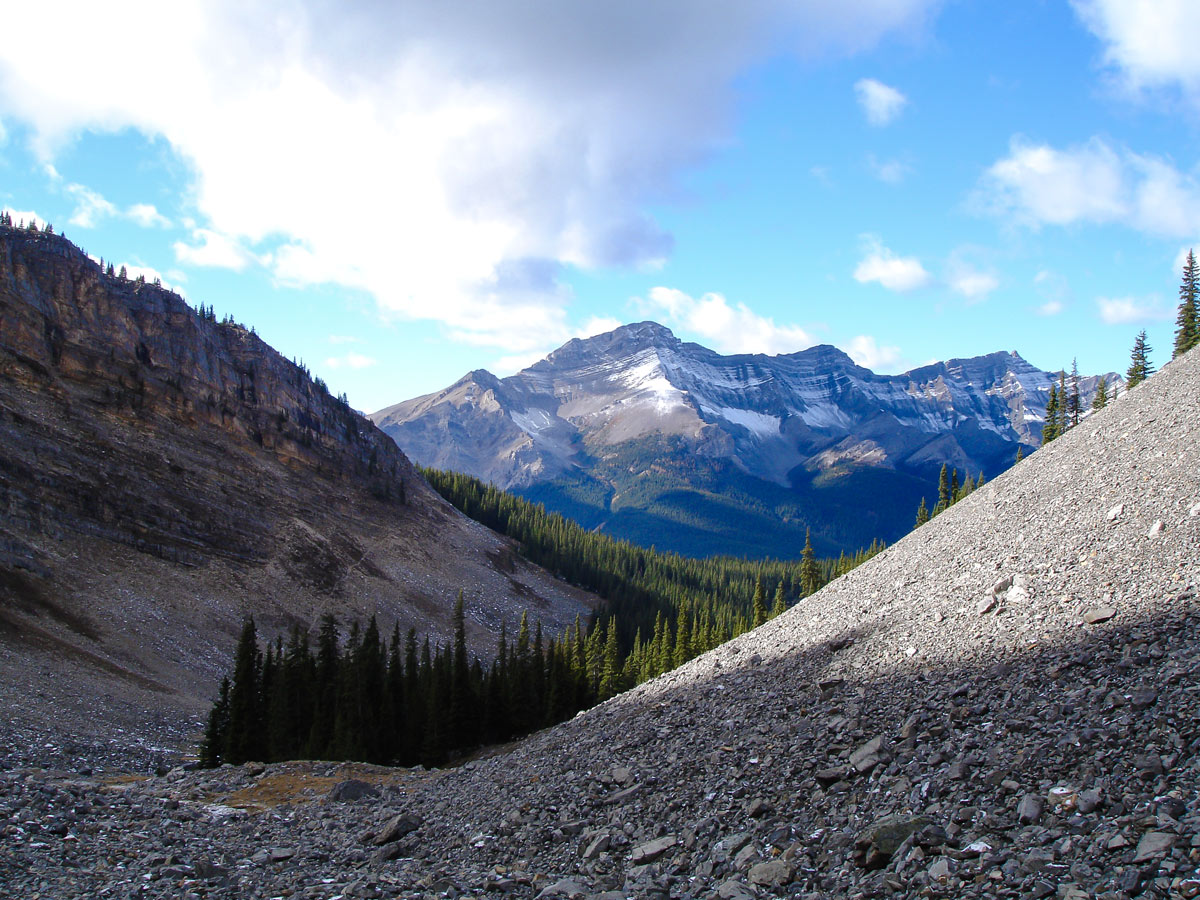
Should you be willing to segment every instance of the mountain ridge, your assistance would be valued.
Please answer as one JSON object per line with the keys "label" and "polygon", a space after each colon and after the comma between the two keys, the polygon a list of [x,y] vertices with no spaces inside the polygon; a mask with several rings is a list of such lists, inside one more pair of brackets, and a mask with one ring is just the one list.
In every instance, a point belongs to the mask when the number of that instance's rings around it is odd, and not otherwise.
{"label": "mountain ridge", "polygon": [[[412,627],[436,640],[449,638],[454,595],[464,590],[469,640],[489,650],[502,624],[513,627],[524,609],[557,634],[598,601],[523,561],[511,543],[457,513],[432,490],[391,440],[246,328],[200,314],[164,288],[108,274],[62,236],[0,227],[0,510],[0,671],[14,722],[66,716],[87,735],[133,725],[177,741],[188,716],[205,710],[227,665],[243,616],[253,613],[266,633],[313,625],[326,611],[347,622],[378,614],[383,629]],[[58,676],[39,685],[43,669]],[[41,693],[54,703],[26,702]]]}
{"label": "mountain ridge", "polygon": [[[753,552],[733,528],[719,523],[721,504],[752,513],[754,531],[767,535],[766,551],[778,556],[797,553],[809,528],[822,554],[856,549],[878,538],[893,541],[909,529],[920,497],[932,495],[943,462],[974,478],[982,471],[989,478],[1011,465],[1019,446],[1028,454],[1037,446],[1053,374],[1039,370],[1011,350],[932,363],[895,376],[875,374],[829,344],[785,354],[722,354],[680,339],[659,323],[641,322],[585,339],[573,339],[516,375],[501,378],[477,369],[443,390],[381,409],[370,417],[421,465],[465,472],[636,542],[660,534],[659,546],[694,555]],[[891,506],[864,520],[854,506],[859,500],[890,494]],[[1090,403],[1098,377],[1079,380],[1084,404]],[[1108,373],[1114,389],[1123,381]],[[784,489],[772,500],[771,485]]]}

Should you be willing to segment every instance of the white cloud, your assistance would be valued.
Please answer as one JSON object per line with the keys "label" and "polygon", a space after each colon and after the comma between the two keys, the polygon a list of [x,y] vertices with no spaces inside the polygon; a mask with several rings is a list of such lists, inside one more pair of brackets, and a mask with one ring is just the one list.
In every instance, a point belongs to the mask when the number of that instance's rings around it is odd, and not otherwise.
{"label": "white cloud", "polygon": [[1108,298],[1097,298],[1096,302],[1101,320],[1108,324],[1124,324],[1145,321],[1160,321],[1172,318],[1173,313],[1163,302],[1161,298],[1153,296],[1144,298],[1134,297]]}
{"label": "white cloud", "polygon": [[503,377],[520,371],[543,359],[548,353],[571,338],[586,338],[612,331],[623,324],[620,319],[604,316],[592,316],[583,325],[561,340],[557,338],[542,347],[524,352],[506,355],[496,360],[489,366],[490,370]]}
{"label": "white cloud", "polygon": [[325,360],[326,367],[336,370],[344,368],[358,370],[368,368],[377,364],[377,359],[355,352],[350,352],[340,357],[330,357]]}
{"label": "white cloud", "polygon": [[960,260],[952,258],[945,280],[950,289],[972,302],[980,302],[1000,286],[999,278],[992,272],[978,269]]}
{"label": "white cloud", "polygon": [[176,259],[183,264],[205,267],[227,268],[237,271],[243,270],[254,258],[235,238],[207,229],[194,229],[192,235],[193,245],[179,240],[172,245]]}
{"label": "white cloud", "polygon": [[[495,345],[522,331],[569,331],[563,313],[562,266],[647,266],[669,255],[672,239],[645,211],[685,170],[725,143],[733,125],[734,79],[749,67],[780,52],[840,56],[871,48],[886,34],[921,28],[940,0],[846,0],[838,4],[776,0],[697,5],[690,0],[622,1],[564,6],[556,0],[498,0],[472,6],[468,16],[457,3],[333,4],[299,0],[285,8],[223,0],[179,0],[171,3],[66,1],[59,4],[20,4],[5,13],[0,58],[0,114],[30,129],[35,147],[47,159],[81,132],[131,129],[166,141],[191,171],[189,194],[202,236],[176,248],[181,262],[243,267],[250,250],[283,280],[328,281],[373,293],[381,308],[401,316],[433,319]],[[535,289],[506,293],[508,268],[538,266],[547,274]]]}
{"label": "white cloud", "polygon": [[664,317],[669,326],[698,336],[706,346],[725,354],[748,353],[778,354],[795,352],[813,345],[815,341],[804,329],[795,325],[777,325],[772,318],[758,315],[743,303],[732,304],[720,293],[706,293],[697,299],[677,289],[659,286],[651,289],[643,307],[657,316]]}
{"label": "white cloud", "polygon": [[860,335],[852,339],[844,349],[857,364],[877,372],[894,372],[901,362],[901,353],[899,348],[894,346],[879,346],[874,336]]}
{"label": "white cloud", "polygon": [[875,236],[867,235],[864,239],[864,256],[853,273],[855,280],[861,283],[877,282],[888,290],[904,292],[915,290],[930,285],[933,279],[916,257],[899,257],[889,249]]}
{"label": "white cloud", "polygon": [[0,118],[0,146],[4,146],[7,141],[7,132],[4,126],[3,120]]}
{"label": "white cloud", "polygon": [[911,171],[911,167],[899,160],[878,161],[873,155],[868,158],[868,164],[874,176],[885,183],[894,185],[902,182]]}
{"label": "white cloud", "polygon": [[858,102],[870,124],[877,127],[883,127],[894,121],[900,114],[908,101],[904,94],[895,88],[874,79],[866,78],[858,80],[854,87]]}
{"label": "white cloud", "polygon": [[330,334],[328,338],[329,343],[336,345],[353,344],[362,343],[363,339],[353,336]]}
{"label": "white cloud", "polygon": [[1192,0],[1073,0],[1072,5],[1084,24],[1106,45],[1105,60],[1121,73],[1128,87],[1137,90],[1149,88],[1179,88],[1193,99],[1200,98],[1200,56],[1196,52],[1196,37],[1200,32],[1200,5]]}
{"label": "white cloud", "polygon": [[1194,173],[1181,172],[1165,160],[1112,147],[1108,142],[1095,137],[1087,143],[1062,150],[1014,137],[1010,144],[1010,155],[994,163],[986,172],[973,200],[981,208],[1028,226],[1117,223],[1152,234],[1179,237],[1200,232],[1200,181]]}
{"label": "white cloud", "polygon": [[1052,316],[1060,314],[1063,310],[1064,306],[1062,302],[1058,300],[1049,300],[1035,309],[1035,312],[1041,316]]}
{"label": "white cloud", "polygon": [[36,221],[41,226],[45,224],[45,219],[34,211],[30,210],[20,210],[9,207],[0,207],[0,211],[7,213],[10,216],[14,226],[28,225],[30,221]]}
{"label": "white cloud", "polygon": [[116,215],[118,209],[100,194],[85,186],[74,183],[67,185],[66,190],[75,200],[76,206],[68,221],[72,225],[84,228],[94,228],[99,220]]}
{"label": "white cloud", "polygon": [[171,223],[167,218],[160,213],[153,204],[138,203],[130,206],[126,211],[125,215],[137,224],[144,228],[159,227],[169,227]]}

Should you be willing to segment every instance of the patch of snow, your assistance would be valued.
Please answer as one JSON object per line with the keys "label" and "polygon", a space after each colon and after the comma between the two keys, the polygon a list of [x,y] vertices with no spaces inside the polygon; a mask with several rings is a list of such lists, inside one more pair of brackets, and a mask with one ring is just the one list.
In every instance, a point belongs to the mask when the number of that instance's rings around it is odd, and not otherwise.
{"label": "patch of snow", "polygon": [[770,437],[780,434],[781,419],[778,417],[752,411],[727,407],[722,407],[715,412],[721,417],[734,424],[744,427],[756,435],[762,437]]}
{"label": "patch of snow", "polygon": [[831,402],[808,406],[799,412],[800,417],[809,427],[822,428],[839,428],[850,429],[854,421],[842,410]]}
{"label": "patch of snow", "polygon": [[511,409],[509,414],[513,422],[530,436],[535,436],[541,431],[552,426],[555,418],[545,410],[538,408],[532,408],[523,413]]}

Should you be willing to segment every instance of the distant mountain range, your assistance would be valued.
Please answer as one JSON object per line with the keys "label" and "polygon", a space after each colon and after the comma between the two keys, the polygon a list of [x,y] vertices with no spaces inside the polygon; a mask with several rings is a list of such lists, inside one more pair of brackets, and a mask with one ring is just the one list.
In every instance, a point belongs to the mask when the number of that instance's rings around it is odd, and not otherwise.
{"label": "distant mountain range", "polygon": [[[573,340],[517,375],[501,379],[484,370],[475,370],[444,390],[387,407],[370,416],[416,463],[469,473],[621,538],[693,555],[797,556],[809,527],[818,553],[836,555],[881,539],[892,542],[910,529],[919,498],[935,496],[937,475],[944,463],[973,478],[994,476],[1013,463],[1019,446],[1027,453],[1038,447],[1050,388],[1058,374],[1036,368],[1012,351],[927,365],[896,376],[874,374],[831,345],[821,345],[787,355],[724,355],[679,339],[659,323],[643,322],[590,338]],[[1084,403],[1090,405],[1099,376],[1079,380]],[[1118,374],[1106,374],[1110,388],[1124,386]]]}

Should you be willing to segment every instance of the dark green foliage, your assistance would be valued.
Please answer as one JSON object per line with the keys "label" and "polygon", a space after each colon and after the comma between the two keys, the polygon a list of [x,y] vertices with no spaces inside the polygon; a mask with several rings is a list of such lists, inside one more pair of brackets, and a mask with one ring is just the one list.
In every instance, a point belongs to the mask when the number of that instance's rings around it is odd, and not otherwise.
{"label": "dark green foliage", "polygon": [[752,624],[754,628],[765,623],[768,614],[765,599],[765,589],[762,581],[761,576],[756,580],[752,602]]}
{"label": "dark green foliage", "polygon": [[[774,597],[772,606],[769,617],[774,618],[786,611],[787,607],[782,580],[778,585]],[[680,633],[682,633],[687,624],[687,620],[683,619],[680,623]]]}
{"label": "dark green foliage", "polygon": [[1126,390],[1132,389],[1145,380],[1155,371],[1149,360],[1149,354],[1153,349],[1146,343],[1146,333],[1143,329],[1137,336],[1131,352],[1131,363],[1126,375]]}
{"label": "dark green foliage", "polygon": [[1092,405],[1092,410],[1098,410],[1103,408],[1107,405],[1108,399],[1107,382],[1105,377],[1101,376],[1098,382],[1096,391]]}
{"label": "dark green foliage", "polygon": [[1079,424],[1081,413],[1081,400],[1079,392],[1079,378],[1077,362],[1077,358],[1073,358],[1067,406],[1067,414],[1071,428]]}
{"label": "dark green foliage", "polygon": [[948,508],[952,500],[950,481],[947,464],[944,463],[941,468],[939,476],[938,495],[938,501],[933,511],[933,515],[936,516]]}
{"label": "dark green foliage", "polygon": [[1177,327],[1172,358],[1177,357],[1200,344],[1200,314],[1197,303],[1198,279],[1197,263],[1193,251],[1190,249],[1184,267],[1180,293],[1180,302],[1176,323]]}
{"label": "dark green foliage", "polygon": [[806,542],[802,552],[802,558],[800,572],[801,587],[805,596],[809,596],[817,591],[823,584],[809,535],[806,535]]}
{"label": "dark green foliage", "polygon": [[1024,458],[1023,446],[1019,444],[1016,453],[1015,462],[1018,463]]}
{"label": "dark green foliage", "polygon": [[922,497],[917,512],[914,527],[919,527],[929,521],[930,516],[924,496]]}

